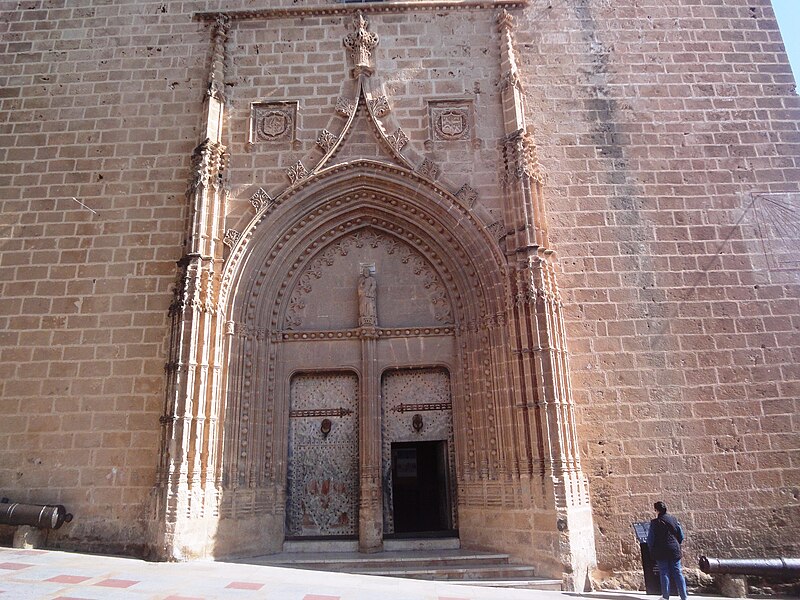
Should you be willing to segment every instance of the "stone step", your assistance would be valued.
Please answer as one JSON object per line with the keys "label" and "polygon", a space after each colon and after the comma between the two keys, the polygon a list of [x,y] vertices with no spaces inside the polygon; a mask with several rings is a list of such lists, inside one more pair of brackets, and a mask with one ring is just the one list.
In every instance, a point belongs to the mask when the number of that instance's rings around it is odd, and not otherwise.
{"label": "stone step", "polygon": [[258,558],[259,564],[316,570],[351,572],[359,572],[363,570],[382,571],[404,570],[417,568],[434,569],[444,569],[453,567],[490,566],[506,565],[509,561],[508,555],[459,550],[386,552],[370,554],[344,552],[336,553],[285,553]]}
{"label": "stone step", "polygon": [[330,571],[379,576],[446,581],[453,583],[484,586],[548,590],[560,590],[562,581],[536,577],[533,566],[512,564],[508,554],[465,550],[459,548],[445,547],[438,549],[425,548],[425,542],[452,544],[452,540],[390,540],[399,543],[397,547],[404,549],[367,554],[354,551],[351,541],[316,542],[312,541],[286,542],[283,553],[239,560],[235,562],[320,571]]}
{"label": "stone step", "polygon": [[525,565],[495,564],[482,564],[461,566],[447,565],[433,566],[429,568],[359,568],[350,572],[358,574],[431,580],[471,580],[475,581],[528,578],[533,578],[535,573],[533,568]]}
{"label": "stone step", "polygon": [[534,577],[532,578],[506,579],[500,580],[473,580],[469,579],[461,580],[451,580],[447,582],[456,585],[464,585],[490,587],[527,589],[543,591],[561,591],[562,580],[556,579],[551,579]]}

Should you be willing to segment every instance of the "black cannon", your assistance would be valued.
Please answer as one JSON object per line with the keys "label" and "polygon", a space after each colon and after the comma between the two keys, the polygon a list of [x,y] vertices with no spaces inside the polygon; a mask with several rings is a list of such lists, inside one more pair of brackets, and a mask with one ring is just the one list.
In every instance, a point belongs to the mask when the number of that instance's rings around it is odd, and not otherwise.
{"label": "black cannon", "polygon": [[699,569],[708,574],[729,574],[759,576],[800,576],[800,558],[768,558],[746,559],[724,559],[701,556],[699,560]]}
{"label": "black cannon", "polygon": [[73,514],[68,513],[63,505],[41,505],[14,503],[10,503],[6,497],[0,501],[0,524],[11,525],[26,525],[44,529],[58,529],[66,522],[71,522]]}

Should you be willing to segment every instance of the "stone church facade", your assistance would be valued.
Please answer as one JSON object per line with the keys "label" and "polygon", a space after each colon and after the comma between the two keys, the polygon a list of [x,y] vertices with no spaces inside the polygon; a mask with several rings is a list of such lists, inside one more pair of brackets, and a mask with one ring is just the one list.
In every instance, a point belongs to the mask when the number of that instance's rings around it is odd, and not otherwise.
{"label": "stone church facade", "polygon": [[52,1],[17,2],[3,17],[3,109],[2,376],[0,487],[13,500],[66,503],[77,518],[47,539],[49,546],[122,552],[167,560],[269,554],[295,539],[355,540],[363,553],[381,551],[385,538],[456,535],[464,547],[504,551],[577,589],[591,578],[635,582],[638,557],[630,522],[648,518],[652,501],[665,498],[689,531],[689,552],[741,556],[798,552],[799,237],[800,106],[769,2],[530,0],[389,0],[382,2],[187,2],[75,3]]}

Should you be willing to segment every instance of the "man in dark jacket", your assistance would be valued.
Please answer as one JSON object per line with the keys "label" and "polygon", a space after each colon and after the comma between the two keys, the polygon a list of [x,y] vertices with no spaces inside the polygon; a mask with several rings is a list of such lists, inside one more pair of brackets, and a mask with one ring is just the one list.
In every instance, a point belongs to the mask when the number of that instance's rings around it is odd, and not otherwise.
{"label": "man in dark jacket", "polygon": [[675,584],[681,600],[686,600],[687,596],[686,583],[682,572],[681,557],[681,545],[684,539],[683,532],[679,523],[672,515],[668,515],[665,502],[659,501],[653,505],[658,517],[651,520],[647,539],[647,543],[651,556],[657,563],[659,569],[662,594],[662,599],[667,600],[670,595],[670,578]]}

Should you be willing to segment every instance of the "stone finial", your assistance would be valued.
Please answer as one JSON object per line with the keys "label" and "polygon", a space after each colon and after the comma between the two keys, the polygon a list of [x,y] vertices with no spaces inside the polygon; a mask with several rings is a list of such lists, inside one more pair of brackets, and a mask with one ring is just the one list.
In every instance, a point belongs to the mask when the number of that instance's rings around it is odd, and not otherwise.
{"label": "stone finial", "polygon": [[357,77],[362,74],[369,76],[375,71],[370,63],[371,55],[372,50],[379,44],[379,37],[375,34],[367,30],[369,23],[361,11],[356,13],[353,21],[355,28],[355,32],[347,35],[344,39],[344,44],[351,52],[354,62],[354,67],[352,71],[353,77]]}
{"label": "stone finial", "polygon": [[230,21],[228,16],[224,14],[219,14],[215,20],[212,36],[212,60],[209,75],[207,94],[215,98],[220,101],[224,101],[224,78],[225,46],[230,28]]}
{"label": "stone finial", "polygon": [[497,14],[496,21],[499,30],[512,30],[514,26],[514,17],[504,8]]}

